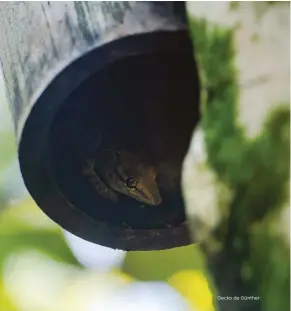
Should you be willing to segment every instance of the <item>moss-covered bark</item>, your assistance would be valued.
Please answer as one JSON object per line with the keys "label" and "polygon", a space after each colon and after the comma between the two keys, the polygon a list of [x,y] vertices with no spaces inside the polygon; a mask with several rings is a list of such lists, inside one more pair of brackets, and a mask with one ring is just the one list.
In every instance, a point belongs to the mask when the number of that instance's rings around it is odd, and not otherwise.
{"label": "moss-covered bark", "polygon": [[[258,15],[259,8],[251,2],[242,8],[240,3],[234,7],[232,3],[216,4],[218,13],[210,12],[208,4],[188,4],[190,34],[194,45],[194,56],[198,65],[201,84],[201,109],[203,113],[199,128],[203,135],[203,142],[200,146],[206,154],[203,165],[216,178],[216,183],[205,185],[206,189],[215,188],[218,198],[222,192],[218,189],[218,183],[225,185],[231,194],[229,201],[216,200],[219,216],[212,228],[207,226],[208,232],[200,242],[207,256],[220,296],[231,297],[231,300],[217,300],[220,310],[265,310],[269,311],[282,310],[289,310],[289,295],[290,269],[289,244],[285,240],[288,229],[283,232],[277,229],[282,225],[280,215],[289,208],[289,197],[288,192],[290,165],[290,110],[288,100],[282,102],[281,97],[272,96],[270,104],[262,105],[256,110],[257,98],[253,96],[253,102],[244,103],[245,93],[250,91],[240,83],[248,69],[246,63],[240,62],[246,52],[241,41],[248,34],[255,33],[251,21],[248,25],[247,13],[250,20],[255,19],[258,25],[263,17]],[[204,172],[198,164],[196,149],[199,144],[194,135],[190,149],[185,161],[183,177],[185,199],[189,218],[202,228],[207,221],[207,216],[199,211],[199,203],[203,204],[203,198],[196,194],[197,188],[190,187],[202,181]],[[271,21],[279,24],[281,11],[274,6],[267,6],[262,14],[266,14],[267,10],[272,10],[268,14],[275,17]],[[252,137],[247,129],[256,121],[259,129]],[[245,109],[249,110],[245,123],[241,122]],[[261,298],[242,300],[240,296],[253,296]],[[280,59],[278,59],[278,73],[274,72],[275,78],[280,76]],[[197,227],[192,231],[195,240],[199,234]],[[253,73],[259,76],[260,64],[257,69],[253,67]],[[258,40],[264,41],[265,37],[259,33]],[[251,48],[255,50],[260,49],[259,45]],[[254,40],[250,34],[248,43]],[[254,82],[251,87],[260,88]],[[279,40],[285,39],[282,32]],[[262,55],[262,63],[267,59]],[[210,211],[214,207],[206,206]],[[234,296],[238,296],[239,300],[234,300]],[[256,117],[252,116],[252,109]],[[244,13],[237,12],[241,9]]]}

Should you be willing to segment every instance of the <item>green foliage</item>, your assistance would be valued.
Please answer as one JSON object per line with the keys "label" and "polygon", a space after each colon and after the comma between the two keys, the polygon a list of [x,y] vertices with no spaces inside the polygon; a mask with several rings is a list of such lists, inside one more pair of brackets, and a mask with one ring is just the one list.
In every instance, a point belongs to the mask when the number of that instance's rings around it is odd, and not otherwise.
{"label": "green foliage", "polygon": [[[183,247],[167,250],[162,251],[140,252],[134,252],[128,253],[127,257],[124,264],[124,271],[128,273],[141,280],[146,280],[150,279],[155,280],[166,280],[173,274],[182,269],[198,269],[205,270],[204,258],[203,255],[197,246],[190,245],[190,246]],[[144,269],[144,267],[150,267],[150,269]]]}
{"label": "green foliage", "polygon": [[4,132],[0,132],[0,148],[1,152],[0,161],[0,171],[1,173],[13,159],[16,153],[15,139],[12,131],[6,131]]}
{"label": "green foliage", "polygon": [[[79,265],[78,263],[72,254],[63,237],[58,226],[52,226],[48,227],[39,225],[39,226],[34,225],[34,222],[42,224],[47,217],[36,207],[30,199],[29,201],[21,202],[18,206],[14,206],[4,210],[0,215],[0,274],[5,260],[12,253],[28,249],[37,249],[47,254],[56,260],[66,262],[72,264]],[[26,219],[27,217],[31,219],[31,221]]]}

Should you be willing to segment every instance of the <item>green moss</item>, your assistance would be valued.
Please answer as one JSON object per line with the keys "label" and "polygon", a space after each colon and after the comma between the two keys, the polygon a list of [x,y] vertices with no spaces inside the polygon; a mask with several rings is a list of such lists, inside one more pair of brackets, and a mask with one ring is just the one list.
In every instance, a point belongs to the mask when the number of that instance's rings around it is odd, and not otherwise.
{"label": "green moss", "polygon": [[204,20],[198,21],[190,20],[190,26],[192,41],[194,42],[195,54],[198,64],[201,83],[201,88],[205,91],[207,95],[201,105],[204,107],[203,112],[203,117],[201,122],[205,133],[205,137],[210,164],[215,170],[223,181],[231,181],[232,176],[229,176],[229,171],[236,172],[233,168],[229,169],[229,165],[237,162],[237,157],[243,153],[244,145],[242,130],[237,127],[235,121],[237,116],[236,105],[238,94],[238,88],[236,82],[236,71],[233,62],[234,54],[232,30],[226,30],[213,26],[208,26]]}
{"label": "green moss", "polygon": [[259,42],[259,37],[258,33],[253,33],[250,38],[250,41],[254,44]]}
{"label": "green moss", "polygon": [[252,248],[250,261],[252,265],[257,268],[253,270],[252,277],[252,282],[259,284],[259,292],[264,298],[262,301],[262,309],[267,311],[280,310],[284,311],[286,310],[290,310],[290,250],[286,248],[282,240],[272,232],[270,231],[268,222],[264,222],[261,226],[257,226],[251,233]]}
{"label": "green moss", "polygon": [[197,21],[190,18],[190,28],[195,50],[195,55],[199,67],[202,87],[206,93],[205,100],[200,104],[204,106],[201,123],[205,134],[206,146],[210,164],[220,179],[234,189],[235,196],[231,207],[236,209],[235,216],[239,223],[240,228],[250,221],[253,221],[261,217],[274,206],[279,206],[284,198],[283,188],[288,179],[289,153],[290,138],[288,129],[290,124],[289,109],[275,111],[266,123],[262,135],[252,142],[246,139],[243,130],[237,126],[237,105],[239,93],[236,70],[234,64],[235,49],[233,43],[233,30],[221,28],[217,26],[208,25],[204,20]]}
{"label": "green moss", "polygon": [[232,11],[237,10],[239,8],[240,2],[238,1],[230,1],[229,5],[229,9]]}
{"label": "green moss", "polygon": [[[289,180],[290,164],[290,110],[287,104],[271,112],[263,127],[261,134],[253,140],[247,139],[242,128],[237,125],[237,106],[239,95],[236,69],[234,65],[235,48],[233,42],[234,30],[221,28],[203,20],[197,20],[189,17],[190,30],[195,50],[195,56],[198,66],[202,91],[205,95],[202,100],[203,113],[201,123],[204,132],[209,164],[222,182],[226,183],[233,190],[233,200],[227,208],[229,217],[221,222],[215,236],[224,246],[223,250],[227,256],[224,262],[219,266],[219,270],[224,271],[224,285],[229,281],[230,285],[229,290],[236,292],[239,287],[244,295],[254,295],[261,292],[263,310],[287,310],[288,302],[290,273],[289,256],[285,247],[279,239],[266,231],[260,224],[264,223],[265,219],[277,213],[287,199],[286,186]],[[235,285],[231,275],[241,275],[241,279]],[[258,223],[258,230],[255,235],[248,229]],[[274,293],[271,299],[270,292]]]}
{"label": "green moss", "polygon": [[260,2],[253,2],[252,5],[254,14],[257,20],[259,20],[263,18],[268,11],[270,6],[268,3],[268,1],[262,1]]}

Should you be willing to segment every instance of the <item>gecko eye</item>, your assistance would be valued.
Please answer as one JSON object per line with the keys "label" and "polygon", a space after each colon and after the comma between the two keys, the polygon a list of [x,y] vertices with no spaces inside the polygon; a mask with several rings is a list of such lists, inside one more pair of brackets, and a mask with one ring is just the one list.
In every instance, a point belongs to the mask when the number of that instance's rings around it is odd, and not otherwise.
{"label": "gecko eye", "polygon": [[137,187],[137,181],[134,177],[130,176],[132,177],[128,177],[126,180],[126,186],[131,189],[133,189]]}

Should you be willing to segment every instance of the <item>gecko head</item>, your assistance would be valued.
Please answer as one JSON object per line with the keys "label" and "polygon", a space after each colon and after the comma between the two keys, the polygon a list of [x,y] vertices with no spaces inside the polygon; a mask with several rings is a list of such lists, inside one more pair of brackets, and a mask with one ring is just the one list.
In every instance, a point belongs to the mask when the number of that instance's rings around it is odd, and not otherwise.
{"label": "gecko head", "polygon": [[155,169],[151,166],[145,163],[141,158],[137,158],[137,156],[129,153],[124,153],[120,156],[119,163],[114,172],[108,173],[112,176],[107,176],[107,181],[112,188],[116,191],[132,198],[146,204],[153,205],[159,205],[162,201],[161,195],[156,180],[156,173]]}

